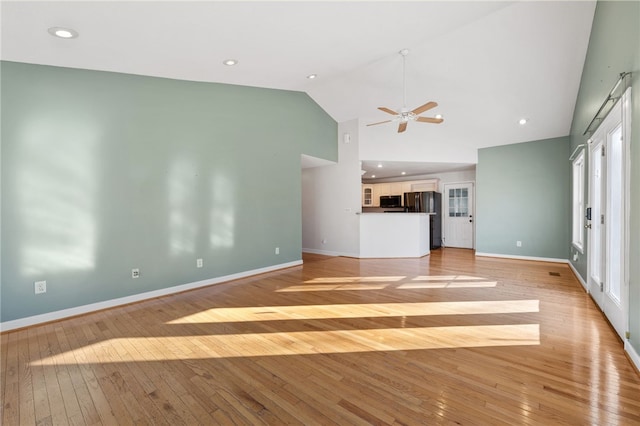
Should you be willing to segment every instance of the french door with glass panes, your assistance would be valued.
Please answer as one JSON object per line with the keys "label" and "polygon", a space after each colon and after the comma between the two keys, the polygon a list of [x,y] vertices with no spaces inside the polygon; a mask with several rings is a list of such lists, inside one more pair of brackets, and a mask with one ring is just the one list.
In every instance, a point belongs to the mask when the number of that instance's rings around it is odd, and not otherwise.
{"label": "french door with glass panes", "polygon": [[606,117],[591,138],[589,169],[589,203],[591,210],[591,219],[588,225],[588,288],[593,298],[603,311],[618,334],[624,339],[627,328],[628,292],[627,272],[628,268],[628,183],[628,133],[630,129],[624,117],[629,95],[628,91]]}
{"label": "french door with glass panes", "polygon": [[443,226],[444,230],[443,244],[447,247],[470,248],[474,248],[474,242],[473,237],[474,233],[473,190],[473,183],[469,182],[464,183],[446,184],[444,186]]}

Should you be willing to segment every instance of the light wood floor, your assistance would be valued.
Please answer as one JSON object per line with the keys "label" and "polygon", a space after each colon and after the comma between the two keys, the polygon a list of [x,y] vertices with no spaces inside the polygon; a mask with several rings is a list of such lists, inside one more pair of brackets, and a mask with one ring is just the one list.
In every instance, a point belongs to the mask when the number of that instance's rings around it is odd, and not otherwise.
{"label": "light wood floor", "polygon": [[338,424],[425,425],[543,424],[596,425],[640,424],[640,376],[623,354],[622,345],[566,265],[475,257],[470,250],[441,249],[422,259],[364,260],[306,255],[302,266],[1,335],[2,424],[94,424],[111,425],[136,424],[293,424],[316,425]]}

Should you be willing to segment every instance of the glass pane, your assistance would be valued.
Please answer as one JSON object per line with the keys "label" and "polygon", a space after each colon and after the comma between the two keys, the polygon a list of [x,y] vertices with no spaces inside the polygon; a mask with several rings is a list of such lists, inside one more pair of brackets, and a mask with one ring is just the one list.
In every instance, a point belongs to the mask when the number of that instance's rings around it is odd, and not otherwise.
{"label": "glass pane", "polygon": [[450,199],[454,197],[455,197],[455,191],[454,189],[450,189],[449,191],[449,195]]}
{"label": "glass pane", "polygon": [[619,303],[621,299],[621,282],[623,278],[622,270],[623,266],[621,259],[623,258],[622,248],[624,239],[623,223],[624,201],[622,190],[624,181],[623,177],[621,129],[619,126],[612,134],[607,155],[609,163],[608,168],[609,178],[608,187],[611,207],[608,221],[606,221],[609,247],[608,248],[611,261],[607,280],[609,296]]}
{"label": "glass pane", "polygon": [[468,197],[468,190],[467,188],[463,188],[462,191],[462,197],[466,197],[464,198]]}

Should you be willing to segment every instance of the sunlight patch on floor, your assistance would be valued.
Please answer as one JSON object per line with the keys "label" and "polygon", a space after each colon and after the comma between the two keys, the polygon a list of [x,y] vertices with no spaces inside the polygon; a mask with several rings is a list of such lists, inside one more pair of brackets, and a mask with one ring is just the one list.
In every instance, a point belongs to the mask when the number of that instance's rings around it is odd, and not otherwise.
{"label": "sunlight patch on floor", "polygon": [[305,284],[340,283],[347,283],[370,282],[396,282],[401,280],[407,278],[406,276],[369,276],[367,277],[327,277],[315,278],[311,280],[304,281]]}
{"label": "sunlight patch on floor", "polygon": [[307,284],[290,286],[276,290],[276,292],[297,292],[314,291],[312,292],[321,291],[343,291],[347,290],[351,291],[356,290],[378,290],[386,288],[390,285],[388,284],[381,284],[356,283],[352,284],[323,284],[319,285],[315,284]]}
{"label": "sunlight patch on floor", "polygon": [[[280,288],[275,292],[299,292],[308,291],[312,292],[325,291],[381,290],[391,286],[394,289],[422,289],[445,288],[488,288],[497,286],[497,281],[489,281],[484,278],[464,275],[438,275],[434,276],[417,276],[412,278],[404,276],[377,276],[355,277],[321,277],[306,281],[302,284],[288,286],[284,288]],[[393,284],[406,279],[411,279],[410,283]]]}
{"label": "sunlight patch on floor", "polygon": [[490,288],[498,286],[496,281],[452,281],[450,282],[426,282],[422,283],[418,282],[414,283],[409,283],[401,284],[396,287],[398,289],[412,289],[457,288]]}
{"label": "sunlight patch on floor", "polygon": [[327,319],[373,317],[402,316],[455,315],[520,313],[529,312],[539,312],[539,300],[499,300],[493,301],[426,302],[412,303],[337,304],[327,305],[264,306],[258,307],[213,308],[167,322],[169,324],[239,322],[284,320],[291,319]]}
{"label": "sunlight patch on floor", "polygon": [[446,282],[454,281],[458,281],[481,280],[487,280],[484,278],[471,276],[461,275],[448,275],[446,276],[417,276],[413,278],[412,277],[412,281],[448,281]]}
{"label": "sunlight patch on floor", "polygon": [[85,346],[80,349],[50,356],[31,363],[32,366],[62,365],[69,363],[70,356],[77,352],[81,355],[75,358],[74,364],[94,364],[108,362],[146,362],[209,358],[225,358],[263,356],[309,355],[317,354],[417,350],[457,348],[540,345],[539,324],[464,326],[360,330],[309,331],[193,336],[171,336],[115,338]]}

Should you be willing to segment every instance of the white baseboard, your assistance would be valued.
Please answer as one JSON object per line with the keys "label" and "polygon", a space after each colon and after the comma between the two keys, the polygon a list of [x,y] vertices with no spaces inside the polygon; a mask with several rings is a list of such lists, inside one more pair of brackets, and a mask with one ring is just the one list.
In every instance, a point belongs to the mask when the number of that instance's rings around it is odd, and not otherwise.
{"label": "white baseboard", "polygon": [[290,262],[219,277],[175,286],[105,301],[61,310],[53,312],[17,319],[0,323],[0,331],[3,332],[58,320],[70,317],[84,314],[150,299],[208,286],[222,283],[234,280],[277,270],[298,266],[302,264],[302,260]]}
{"label": "white baseboard", "polygon": [[583,279],[582,277],[577,270],[570,261],[567,261],[568,264],[570,268],[571,269],[578,280],[582,285],[586,292],[587,291],[588,293],[588,288],[586,283]]}
{"label": "white baseboard", "polygon": [[310,248],[302,248],[302,252],[304,253],[317,254],[329,256],[341,256],[338,252],[323,250],[314,249]]}
{"label": "white baseboard", "polygon": [[309,248],[302,248],[302,252],[305,253],[318,254],[322,255],[338,257],[339,256],[349,257],[353,257],[357,258],[360,256],[357,254],[349,253],[324,250],[313,249]]}
{"label": "white baseboard", "polygon": [[569,263],[568,259],[548,258],[542,257],[520,256],[517,255],[499,254],[476,252],[475,254],[476,256],[487,257],[503,258],[512,259],[523,260],[538,261],[558,263]]}
{"label": "white baseboard", "polygon": [[633,346],[632,346],[628,340],[626,340],[624,346],[624,348],[632,362],[634,363],[637,370],[640,371],[640,356]]}

